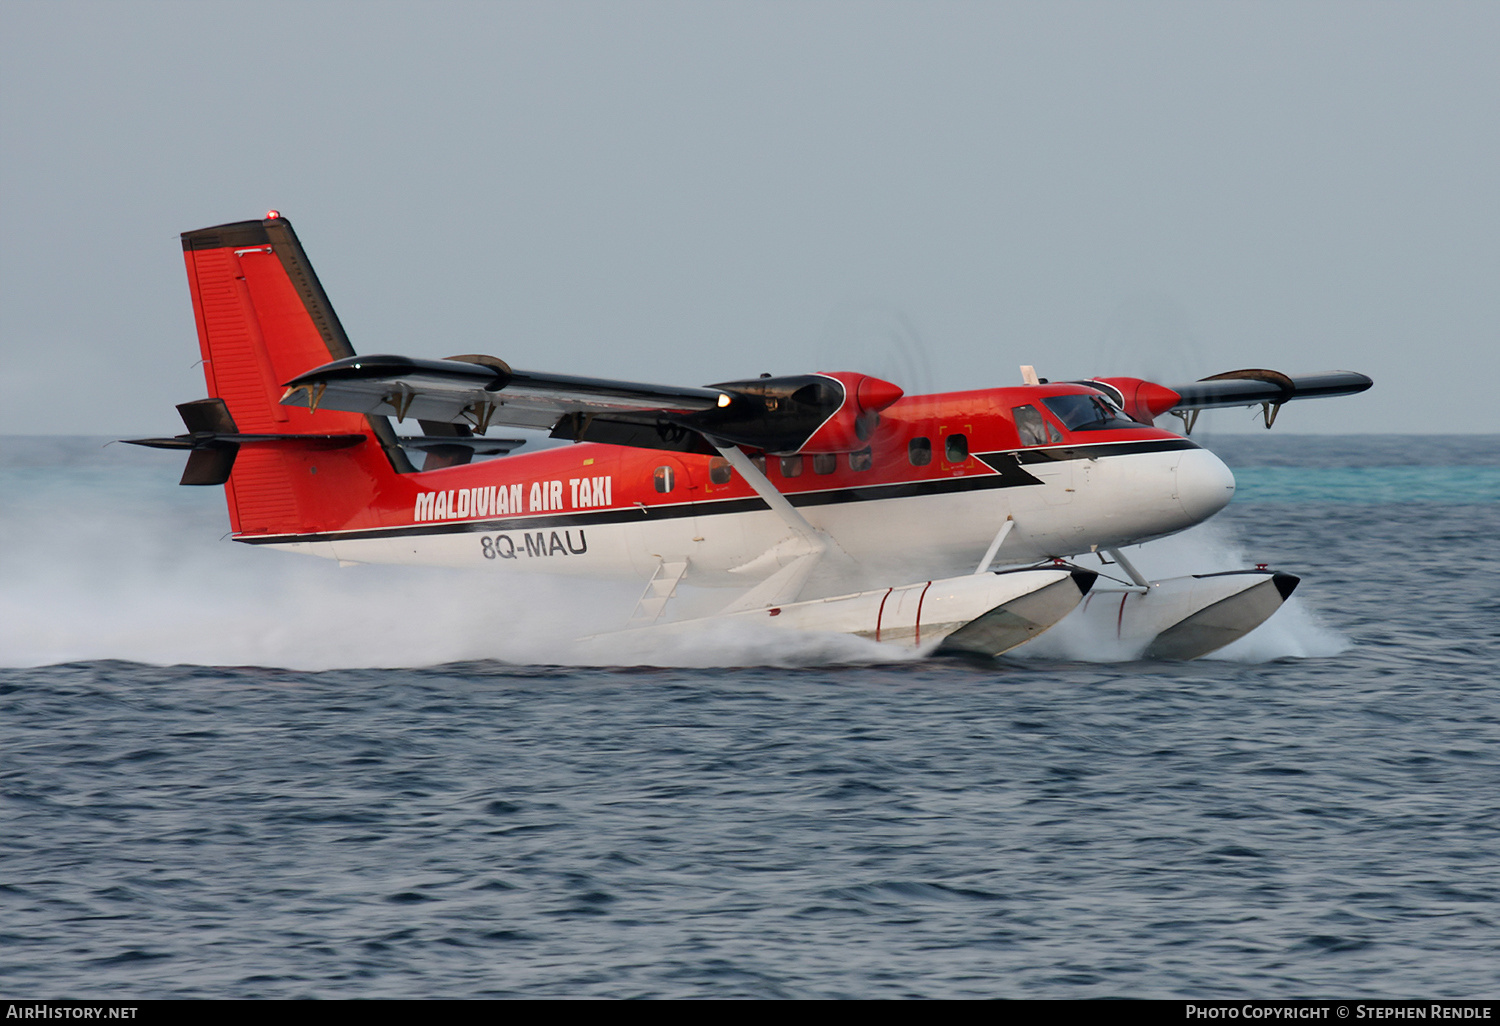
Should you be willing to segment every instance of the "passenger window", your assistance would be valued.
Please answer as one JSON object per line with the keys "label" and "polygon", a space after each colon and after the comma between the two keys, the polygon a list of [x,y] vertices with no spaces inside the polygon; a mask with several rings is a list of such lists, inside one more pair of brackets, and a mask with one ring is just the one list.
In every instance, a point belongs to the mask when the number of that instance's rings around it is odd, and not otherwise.
{"label": "passenger window", "polygon": [[765,455],[751,456],[751,462],[762,475],[766,474],[767,465]]}
{"label": "passenger window", "polygon": [[931,463],[932,457],[932,446],[929,438],[921,436],[910,439],[908,447],[908,454],[911,465],[916,466],[925,466]]}
{"label": "passenger window", "polygon": [[968,446],[966,434],[960,433],[948,435],[945,440],[945,457],[948,463],[964,463],[968,457]]}
{"label": "passenger window", "polygon": [[655,491],[659,493],[668,493],[673,490],[675,483],[675,476],[672,466],[659,466],[654,473],[654,483]]}
{"label": "passenger window", "polygon": [[780,465],[781,475],[786,478],[794,478],[800,476],[803,470],[803,457],[799,455],[782,457],[780,461]]}
{"label": "passenger window", "polygon": [[732,469],[727,460],[721,457],[716,457],[711,460],[710,467],[710,482],[720,485],[728,484],[732,477]]}
{"label": "passenger window", "polygon": [[814,454],[813,461],[813,468],[815,473],[821,475],[831,474],[837,469],[837,458],[836,454]]}
{"label": "passenger window", "polygon": [[849,453],[850,469],[854,471],[867,471],[872,469],[873,461],[871,448]]}

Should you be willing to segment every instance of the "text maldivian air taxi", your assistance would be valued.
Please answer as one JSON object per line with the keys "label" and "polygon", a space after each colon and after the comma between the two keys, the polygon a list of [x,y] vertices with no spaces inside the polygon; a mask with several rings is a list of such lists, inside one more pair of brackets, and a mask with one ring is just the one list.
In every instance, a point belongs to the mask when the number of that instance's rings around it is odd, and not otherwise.
{"label": "text maldivian air taxi", "polygon": [[[1268,428],[1287,400],[1360,393],[1371,379],[1351,371],[1294,377],[1267,370],[1241,370],[1172,388],[1123,376],[1054,384],[1022,367],[1024,385],[909,397],[895,384],[851,371],[758,377],[695,389],[515,370],[496,356],[462,355],[441,360],[356,355],[289,222],[273,210],[265,218],[190,231],[182,239],[209,398],[179,406],[187,433],[134,443],[190,450],[182,484],[225,485],[234,540],[360,563],[428,564],[638,580],[643,596],[620,620],[624,631],[673,633],[729,617],[806,630],[850,633],[942,654],[991,657],[1022,644],[1071,614],[1157,658],[1195,658],[1241,637],[1273,614],[1297,584],[1296,576],[1262,567],[1149,581],[1120,550],[1200,524],[1231,501],[1235,479],[1218,457],[1153,421],[1177,414],[1188,431],[1202,408],[1261,404]],[[682,584],[736,589],[712,617],[673,620],[674,597]],[[501,426],[542,430],[576,444],[511,454],[523,441],[487,436]],[[418,435],[399,435],[390,418],[421,427]]]}

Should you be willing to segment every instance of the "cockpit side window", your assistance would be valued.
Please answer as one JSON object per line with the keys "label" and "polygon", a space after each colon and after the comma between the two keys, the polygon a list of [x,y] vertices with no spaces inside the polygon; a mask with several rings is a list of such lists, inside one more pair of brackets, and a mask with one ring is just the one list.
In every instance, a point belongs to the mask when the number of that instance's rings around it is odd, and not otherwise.
{"label": "cockpit side window", "polygon": [[1012,413],[1023,446],[1031,446],[1061,442],[1061,436],[1051,424],[1046,422],[1040,413],[1031,404],[1013,408]]}

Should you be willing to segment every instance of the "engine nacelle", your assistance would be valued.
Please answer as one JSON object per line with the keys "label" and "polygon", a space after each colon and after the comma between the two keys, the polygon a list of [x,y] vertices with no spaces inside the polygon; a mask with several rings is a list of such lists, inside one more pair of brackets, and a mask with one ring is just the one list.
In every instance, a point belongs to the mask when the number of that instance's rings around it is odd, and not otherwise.
{"label": "engine nacelle", "polygon": [[800,451],[808,453],[838,453],[856,451],[867,447],[877,425],[880,412],[900,399],[904,393],[898,386],[878,378],[851,372],[835,372],[819,376],[834,380],[843,387],[843,400],[837,409],[801,446]]}
{"label": "engine nacelle", "polygon": [[727,405],[685,419],[694,429],[719,439],[774,454],[851,452],[867,447],[881,412],[905,394],[898,386],[874,377],[851,372],[833,372],[757,379],[714,384],[730,397]]}
{"label": "engine nacelle", "polygon": [[1079,383],[1093,386],[1102,385],[1107,386],[1114,392],[1113,396],[1131,418],[1141,423],[1150,424],[1159,416],[1176,406],[1182,400],[1178,393],[1167,387],[1137,378],[1121,377],[1110,377],[1093,379]]}

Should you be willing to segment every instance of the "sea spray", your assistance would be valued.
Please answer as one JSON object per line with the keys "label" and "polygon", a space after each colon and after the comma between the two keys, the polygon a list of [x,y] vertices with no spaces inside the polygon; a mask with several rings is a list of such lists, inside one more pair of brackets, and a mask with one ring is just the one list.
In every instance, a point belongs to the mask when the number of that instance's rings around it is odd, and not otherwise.
{"label": "sea spray", "polygon": [[[897,662],[915,657],[913,651],[850,636],[794,633],[758,624],[706,624],[687,638],[610,635],[624,625],[642,591],[639,584],[420,567],[352,566],[229,542],[221,490],[178,487],[158,456],[84,440],[51,440],[33,449],[44,458],[7,460],[0,518],[0,665],[25,666],[95,659],[122,659],[153,664],[252,665],[307,669],[420,666],[478,659],[530,664],[708,666],[802,666]],[[1346,644],[1295,597],[1263,626],[1216,657],[1255,662],[1287,657],[1333,655]],[[1224,530],[1211,523],[1176,537],[1129,549],[1131,559],[1150,577],[1165,577],[1253,566]],[[1116,662],[1135,659],[1141,647],[1091,635],[1069,619],[1013,654],[1021,657]],[[706,613],[728,601],[729,591],[697,590],[684,593],[679,605]],[[1121,577],[1119,569],[1084,555],[1082,565]]]}
{"label": "sea spray", "polygon": [[[1256,564],[1228,526],[1212,521],[1172,537],[1128,548],[1125,555],[1148,579],[1158,580],[1189,575],[1250,568]],[[1266,621],[1245,637],[1206,657],[1247,662],[1265,662],[1281,658],[1335,655],[1347,648],[1348,643],[1324,624],[1312,610],[1295,595]],[[1122,662],[1140,658],[1150,639],[1122,640],[1073,615],[1044,634],[1011,654],[1022,658],[1067,659],[1094,662]],[[1128,575],[1105,556],[1087,555],[1077,560],[1080,565],[1100,572],[1097,589],[1128,582]]]}
{"label": "sea spray", "polygon": [[[0,516],[0,665],[29,666],[116,658],[149,664],[248,665],[310,670],[427,666],[467,660],[493,660],[522,664],[708,666],[798,666],[902,661],[913,652],[849,636],[787,632],[757,624],[716,623],[683,638],[610,635],[624,626],[641,593],[643,584],[425,567],[353,565],[230,542],[220,489],[178,488],[173,472],[118,446],[111,464],[91,442],[80,455],[69,449],[47,466],[5,467],[5,501]],[[725,604],[733,592],[692,590],[683,603],[707,611]]]}

